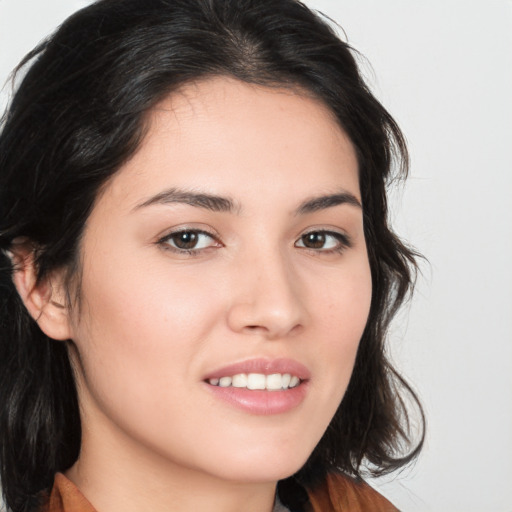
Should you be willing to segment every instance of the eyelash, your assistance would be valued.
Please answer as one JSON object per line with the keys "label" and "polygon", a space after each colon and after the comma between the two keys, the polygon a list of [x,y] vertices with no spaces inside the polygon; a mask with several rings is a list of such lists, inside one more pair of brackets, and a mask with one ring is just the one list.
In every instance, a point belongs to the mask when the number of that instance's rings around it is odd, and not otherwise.
{"label": "eyelash", "polygon": [[[179,229],[162,237],[157,243],[166,249],[175,253],[191,256],[198,256],[204,251],[214,247],[223,246],[216,235],[203,230],[197,229]],[[348,235],[334,231],[319,229],[315,229],[301,235],[294,245],[295,247],[302,248],[314,253],[331,254],[340,254],[353,245]],[[170,244],[172,240],[185,235],[192,235],[196,237],[205,236],[211,239],[212,243],[206,247],[179,248]],[[314,235],[324,237],[324,245],[329,237],[333,238],[336,242],[336,246],[327,249],[307,247],[304,243],[306,237]],[[304,245],[296,245],[301,242]]]}

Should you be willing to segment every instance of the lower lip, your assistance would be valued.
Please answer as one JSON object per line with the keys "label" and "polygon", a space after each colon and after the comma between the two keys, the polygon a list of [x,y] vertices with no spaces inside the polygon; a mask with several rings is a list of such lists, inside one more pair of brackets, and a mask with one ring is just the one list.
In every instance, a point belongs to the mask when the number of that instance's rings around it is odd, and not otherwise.
{"label": "lower lip", "polygon": [[226,387],[215,386],[205,383],[211,393],[220,399],[237,408],[256,415],[272,415],[285,413],[300,405],[306,397],[307,389],[307,382],[301,382],[298,386],[286,390],[278,391],[250,390],[246,388]]}

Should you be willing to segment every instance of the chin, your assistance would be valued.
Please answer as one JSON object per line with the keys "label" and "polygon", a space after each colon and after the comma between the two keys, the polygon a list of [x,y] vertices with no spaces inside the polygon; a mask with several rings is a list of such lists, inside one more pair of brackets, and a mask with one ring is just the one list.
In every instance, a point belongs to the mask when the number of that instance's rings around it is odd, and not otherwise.
{"label": "chin", "polygon": [[301,469],[308,459],[310,452],[305,452],[299,449],[289,450],[276,449],[269,451],[262,447],[259,451],[257,446],[248,453],[245,451],[240,457],[240,453],[231,453],[236,457],[222,457],[222,464],[215,464],[215,471],[220,478],[231,481],[260,483],[267,482],[275,482],[289,477]]}

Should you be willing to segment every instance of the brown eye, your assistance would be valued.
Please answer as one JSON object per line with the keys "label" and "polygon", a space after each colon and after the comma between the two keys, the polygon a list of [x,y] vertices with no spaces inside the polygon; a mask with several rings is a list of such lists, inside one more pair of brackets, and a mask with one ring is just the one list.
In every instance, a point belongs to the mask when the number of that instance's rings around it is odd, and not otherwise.
{"label": "brown eye", "polygon": [[325,233],[319,232],[313,232],[302,236],[301,239],[304,247],[315,249],[322,249],[324,246],[326,241],[326,237]]}
{"label": "brown eye", "polygon": [[327,253],[328,252],[341,252],[352,245],[348,236],[342,233],[331,231],[312,231],[305,234],[300,237],[295,244],[296,247],[309,249]]}
{"label": "brown eye", "polygon": [[206,232],[198,230],[182,230],[170,234],[159,242],[162,243],[177,251],[199,251],[215,245],[216,241],[213,236]]}
{"label": "brown eye", "polygon": [[184,231],[172,235],[171,239],[175,247],[182,249],[192,249],[196,246],[198,239],[198,235],[196,232],[188,231]]}

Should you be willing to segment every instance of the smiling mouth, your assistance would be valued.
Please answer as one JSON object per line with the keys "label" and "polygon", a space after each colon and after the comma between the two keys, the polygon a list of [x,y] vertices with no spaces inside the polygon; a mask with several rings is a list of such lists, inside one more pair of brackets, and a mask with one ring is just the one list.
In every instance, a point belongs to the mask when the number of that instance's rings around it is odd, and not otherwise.
{"label": "smiling mouth", "polygon": [[205,381],[211,385],[226,388],[230,387],[237,388],[243,388],[251,390],[281,391],[294,388],[300,385],[302,379],[289,373],[274,373],[269,375],[258,373],[240,373],[230,376],[225,376],[218,378],[210,378]]}

